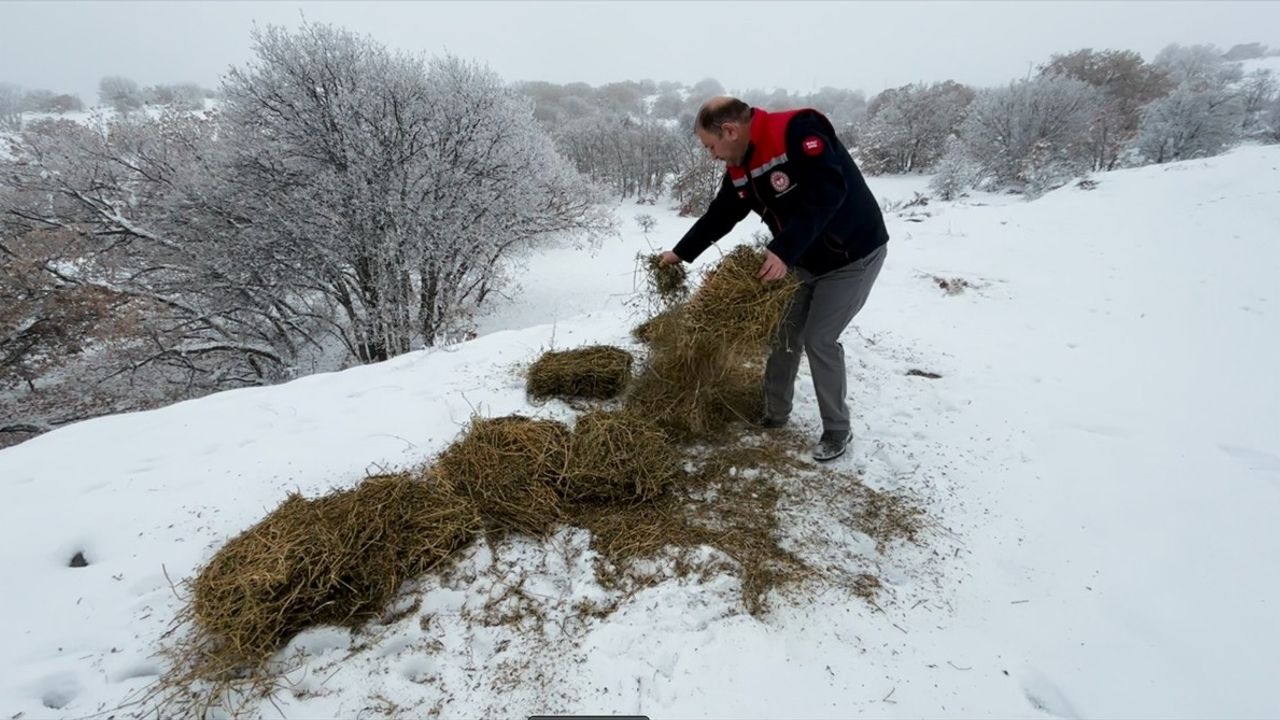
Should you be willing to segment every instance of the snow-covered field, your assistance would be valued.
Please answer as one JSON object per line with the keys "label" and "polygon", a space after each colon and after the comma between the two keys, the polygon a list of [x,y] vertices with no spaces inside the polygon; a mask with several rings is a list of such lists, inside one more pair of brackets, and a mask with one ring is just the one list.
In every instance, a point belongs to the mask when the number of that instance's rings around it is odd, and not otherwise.
{"label": "snow-covered field", "polygon": [[[1065,187],[1031,203],[1009,196],[977,196],[889,215],[892,238],[884,271],[868,305],[846,335],[856,446],[835,466],[874,487],[906,490],[923,499],[936,526],[921,546],[897,546],[882,558],[839,522],[838,497],[825,518],[851,564],[874,562],[885,587],[880,610],[836,592],[786,599],[759,620],[743,613],[732,580],[665,583],[640,593],[605,620],[570,623],[572,602],[597,597],[585,534],[567,529],[545,546],[514,542],[491,552],[476,545],[456,571],[415,584],[421,608],[355,638],[335,628],[304,632],[287,650],[304,654],[264,717],[519,716],[541,713],[646,714],[652,717],[1275,717],[1280,568],[1280,291],[1280,147],[1242,147],[1218,158],[1098,174],[1096,190]],[[481,337],[470,342],[274,387],[227,392],[145,413],[103,418],[60,429],[0,453],[0,557],[9,580],[0,659],[2,717],[81,717],[117,706],[164,668],[151,653],[181,604],[170,584],[189,577],[227,540],[272,510],[293,489],[310,496],[357,483],[365,472],[427,461],[461,432],[472,413],[571,416],[563,404],[528,405],[520,372],[545,350],[598,342],[625,345],[639,316],[635,254],[670,247],[691,222],[662,207],[623,205],[621,235],[595,250],[555,250],[531,259],[518,287],[480,321]],[[467,621],[516,577],[551,619],[540,634]],[[881,199],[905,200],[924,188],[923,178],[871,178]],[[797,385],[797,418],[811,430],[819,422],[806,369]],[[749,219],[723,245],[747,240],[759,226]],[[633,219],[641,212],[658,218],[647,237]],[[78,551],[90,565],[67,567]]]}

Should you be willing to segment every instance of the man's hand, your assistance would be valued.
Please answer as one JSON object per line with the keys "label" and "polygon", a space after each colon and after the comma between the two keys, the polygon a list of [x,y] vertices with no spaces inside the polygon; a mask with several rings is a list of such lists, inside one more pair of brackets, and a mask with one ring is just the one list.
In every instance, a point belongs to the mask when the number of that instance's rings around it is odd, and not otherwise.
{"label": "man's hand", "polygon": [[758,273],[757,277],[765,282],[774,281],[783,278],[786,274],[788,269],[787,264],[766,248],[765,253],[765,260]]}
{"label": "man's hand", "polygon": [[677,264],[683,261],[681,258],[671,251],[664,251],[661,256],[660,261],[660,265],[666,265]]}

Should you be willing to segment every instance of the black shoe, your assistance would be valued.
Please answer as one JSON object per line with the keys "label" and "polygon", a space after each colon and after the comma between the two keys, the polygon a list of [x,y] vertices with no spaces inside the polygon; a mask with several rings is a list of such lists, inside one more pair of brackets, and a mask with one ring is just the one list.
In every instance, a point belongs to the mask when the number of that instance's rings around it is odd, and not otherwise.
{"label": "black shoe", "polygon": [[767,429],[778,429],[786,426],[788,422],[788,418],[779,418],[764,416],[759,422],[760,427]]}
{"label": "black shoe", "polygon": [[851,431],[827,432],[823,433],[818,443],[813,450],[813,458],[820,462],[831,461],[843,455],[846,451],[852,439]]}

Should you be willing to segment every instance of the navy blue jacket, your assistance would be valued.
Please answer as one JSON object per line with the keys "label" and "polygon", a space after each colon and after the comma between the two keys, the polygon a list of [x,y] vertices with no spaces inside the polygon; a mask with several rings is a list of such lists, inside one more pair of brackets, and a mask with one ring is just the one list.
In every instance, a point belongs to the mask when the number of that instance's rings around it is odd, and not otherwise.
{"label": "navy blue jacket", "polygon": [[804,109],[770,113],[753,108],[750,143],[742,165],[727,165],[721,188],[705,213],[672,250],[682,261],[691,262],[753,211],[762,217],[774,237],[767,247],[789,266],[799,266],[818,276],[862,258],[887,243],[889,238],[881,210],[857,167],[827,118],[816,110]]}

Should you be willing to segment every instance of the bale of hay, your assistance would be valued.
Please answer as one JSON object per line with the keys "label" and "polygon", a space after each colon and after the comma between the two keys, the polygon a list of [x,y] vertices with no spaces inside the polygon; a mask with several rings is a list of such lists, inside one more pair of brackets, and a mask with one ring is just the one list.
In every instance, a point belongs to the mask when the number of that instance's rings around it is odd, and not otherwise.
{"label": "bale of hay", "polygon": [[686,299],[689,292],[687,270],[682,263],[669,264],[665,265],[661,263],[661,255],[655,254],[648,257],[645,264],[647,275],[647,286],[664,304],[671,306]]}
{"label": "bale of hay", "polygon": [[752,352],[769,345],[779,323],[788,310],[799,282],[793,273],[788,273],[783,279],[766,283],[756,278],[764,259],[763,250],[741,245],[729,253],[707,273],[700,287],[684,308],[686,335],[705,339],[734,352]]}
{"label": "bale of hay", "polygon": [[474,419],[467,433],[443,452],[436,463],[435,471],[445,486],[470,501],[476,508],[488,529],[498,531],[515,531],[537,536],[546,536],[562,517],[559,499],[554,489],[565,471],[571,434],[562,422],[512,415],[490,419]]}
{"label": "bale of hay", "polygon": [[635,502],[649,500],[661,494],[681,469],[676,451],[662,430],[650,420],[634,414],[623,412],[593,411],[578,417],[573,433],[567,469],[556,488],[561,497],[570,502]]}
{"label": "bale of hay", "polygon": [[438,565],[477,534],[481,528],[473,506],[430,480],[404,474],[367,479],[354,489],[311,500],[293,494],[264,519],[224,545],[202,570],[193,583],[192,611],[199,628],[211,639],[207,651],[218,656],[221,667],[262,662],[302,629],[324,624],[353,625],[377,614],[405,580]]}
{"label": "bale of hay", "polygon": [[530,396],[539,399],[552,397],[571,398],[606,399],[617,397],[625,388],[631,377],[633,357],[623,349],[611,346],[596,345],[563,351],[551,351],[543,354],[531,367],[528,373],[527,387]]}

